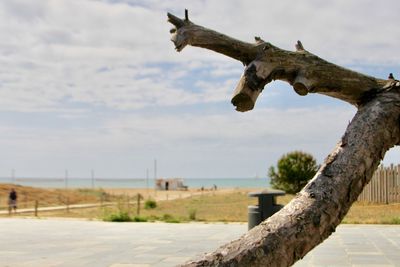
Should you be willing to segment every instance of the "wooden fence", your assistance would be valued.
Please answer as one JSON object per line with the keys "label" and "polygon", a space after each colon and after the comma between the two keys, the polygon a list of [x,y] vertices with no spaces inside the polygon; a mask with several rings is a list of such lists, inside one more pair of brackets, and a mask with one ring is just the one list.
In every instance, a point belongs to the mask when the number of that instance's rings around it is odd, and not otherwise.
{"label": "wooden fence", "polygon": [[395,166],[391,165],[390,167],[379,167],[374,174],[374,175],[370,182],[365,187],[363,191],[358,198],[358,201],[380,203],[388,204],[393,203],[400,203],[400,165]]}

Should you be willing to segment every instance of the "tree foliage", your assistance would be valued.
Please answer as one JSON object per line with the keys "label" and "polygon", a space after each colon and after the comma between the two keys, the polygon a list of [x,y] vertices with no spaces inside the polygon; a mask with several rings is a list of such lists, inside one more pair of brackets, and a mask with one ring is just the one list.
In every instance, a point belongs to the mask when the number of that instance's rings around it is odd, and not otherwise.
{"label": "tree foliage", "polygon": [[271,186],[276,189],[280,189],[292,194],[299,192],[315,174],[317,172],[318,168],[316,161],[312,155],[304,152],[298,151],[293,151],[282,156],[278,161],[277,166],[277,171],[273,165],[269,169],[269,176],[271,179]]}

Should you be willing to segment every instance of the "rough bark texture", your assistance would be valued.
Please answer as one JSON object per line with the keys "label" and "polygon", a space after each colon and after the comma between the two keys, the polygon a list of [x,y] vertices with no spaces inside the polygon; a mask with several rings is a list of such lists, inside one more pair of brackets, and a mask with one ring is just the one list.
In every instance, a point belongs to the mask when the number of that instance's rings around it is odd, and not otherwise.
{"label": "rough bark texture", "polygon": [[280,211],[250,231],[239,239],[223,246],[216,251],[197,260],[188,263],[184,266],[289,266],[299,259],[329,236],[336,228],[371,177],[387,150],[399,142],[400,91],[398,87],[391,92],[380,95],[361,107],[349,125],[344,136],[330,155],[316,175],[296,197]]}
{"label": "rough bark texture", "polygon": [[239,239],[223,246],[214,252],[187,263],[183,266],[290,266],[329,236],[336,228],[371,177],[388,149],[400,142],[400,83],[393,79],[386,80],[378,79],[348,70],[325,61],[304,50],[303,45],[298,41],[295,52],[285,51],[257,38],[255,44],[245,43],[194,24],[190,22],[186,12],[186,18],[182,20],[168,13],[169,21],[176,26],[172,39],[178,51],[182,50],[186,44],[207,48],[226,55],[243,62],[246,67],[236,89],[232,102],[240,112],[252,109],[257,98],[264,86],[272,80],[279,79],[289,82],[300,95],[311,93],[320,93],[343,100],[358,107],[358,111],[341,140],[315,176],[295,198],[280,211],[244,235]]}

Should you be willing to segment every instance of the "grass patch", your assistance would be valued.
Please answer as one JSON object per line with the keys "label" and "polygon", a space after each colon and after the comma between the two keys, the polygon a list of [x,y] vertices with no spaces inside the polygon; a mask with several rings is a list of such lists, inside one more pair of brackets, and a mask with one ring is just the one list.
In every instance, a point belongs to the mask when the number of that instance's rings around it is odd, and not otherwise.
{"label": "grass patch", "polygon": [[[87,218],[121,222],[126,221],[138,222],[145,221],[162,221],[174,223],[194,221],[211,222],[248,222],[247,206],[257,204],[257,199],[248,197],[248,193],[256,190],[244,189],[228,191],[217,191],[213,193],[166,201],[159,201],[151,204],[141,203],[140,217],[137,213],[137,202],[125,195],[114,195],[106,194],[105,205],[109,201],[116,203],[116,206],[99,207],[83,209],[70,209],[69,213],[64,210],[54,211],[39,211],[39,217],[50,217],[54,216],[61,217]],[[105,197],[105,192],[100,189],[44,189],[2,184],[0,188],[0,192],[4,197],[0,199],[4,210],[6,206],[8,193],[11,187],[16,188],[19,199],[18,208],[32,208],[35,199],[39,200],[39,206],[46,206],[63,205],[67,198],[70,204],[100,203],[99,195]],[[356,202],[351,208],[342,223],[357,224],[400,224],[400,203],[386,205],[384,204],[364,203]],[[292,199],[293,195],[286,195],[277,198],[278,204],[285,205]],[[27,216],[25,214],[15,216]]]}
{"label": "grass patch", "polygon": [[164,214],[162,217],[162,221],[169,223],[179,223],[182,222],[178,219],[173,217],[172,215],[168,214]]}
{"label": "grass patch", "polygon": [[172,200],[168,201],[161,201],[157,203],[157,208],[150,210],[143,210],[143,215],[148,217],[151,216],[156,217],[163,221],[171,221],[171,220],[163,218],[164,214],[168,214],[176,220],[181,222],[190,221],[197,221],[212,222],[216,221],[239,222],[247,222],[247,205],[253,205],[258,201],[254,198],[249,198],[247,195],[247,191],[243,192],[233,191],[235,192],[230,193],[202,195],[194,196],[190,198]]}
{"label": "grass patch", "polygon": [[342,223],[355,224],[400,224],[400,203],[385,205],[387,204],[366,203],[356,202],[350,209],[348,213],[345,217]]}

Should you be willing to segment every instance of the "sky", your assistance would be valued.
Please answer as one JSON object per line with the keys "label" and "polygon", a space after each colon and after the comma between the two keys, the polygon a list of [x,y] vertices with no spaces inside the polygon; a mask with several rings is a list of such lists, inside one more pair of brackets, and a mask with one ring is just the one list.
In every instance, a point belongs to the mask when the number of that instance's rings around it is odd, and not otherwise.
{"label": "sky", "polygon": [[[205,0],[201,1],[149,0],[0,0],[0,177],[35,177],[63,177],[67,169],[70,177],[90,177],[92,169],[97,177],[144,178],[148,169],[150,177],[154,176],[153,165],[157,159],[157,177],[209,178],[226,177],[265,177],[269,168],[284,154],[298,149],[312,154],[319,163],[333,150],[356,111],[354,107],[339,100],[320,95],[298,96],[289,85],[279,81],[268,84],[259,98],[254,110],[243,113],[237,112],[230,103],[233,91],[244,69],[240,62],[208,50],[187,46],[180,54],[174,50],[169,31],[172,25],[167,22],[167,11],[182,17],[187,7],[191,21],[244,41],[253,42],[255,35],[284,49],[293,50],[297,40],[301,40],[305,49],[333,63],[380,78],[387,78],[389,72],[400,77],[400,28],[398,24],[399,1],[325,1]],[[384,164],[399,163],[400,153],[399,148],[393,148],[386,155]]]}

